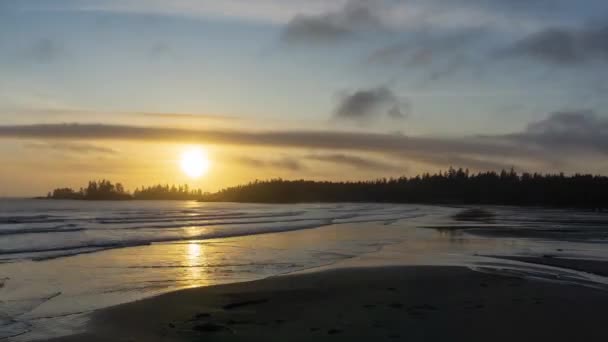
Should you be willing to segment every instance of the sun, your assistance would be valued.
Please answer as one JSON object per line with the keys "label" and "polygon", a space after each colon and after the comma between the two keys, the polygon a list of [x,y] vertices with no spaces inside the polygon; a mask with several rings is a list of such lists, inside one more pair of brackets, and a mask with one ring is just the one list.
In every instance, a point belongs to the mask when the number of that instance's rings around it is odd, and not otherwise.
{"label": "sun", "polygon": [[191,148],[184,151],[181,155],[180,165],[183,172],[188,176],[195,179],[200,177],[204,175],[208,170],[210,166],[210,162],[207,153],[203,149],[197,148]]}

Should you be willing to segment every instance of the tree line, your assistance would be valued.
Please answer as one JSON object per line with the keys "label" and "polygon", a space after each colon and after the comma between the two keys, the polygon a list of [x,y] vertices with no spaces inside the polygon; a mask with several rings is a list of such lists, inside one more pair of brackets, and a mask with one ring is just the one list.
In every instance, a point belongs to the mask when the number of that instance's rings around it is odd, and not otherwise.
{"label": "tree line", "polygon": [[347,181],[341,182],[275,179],[262,181],[257,180],[244,185],[229,187],[214,193],[204,193],[200,189],[192,190],[187,185],[179,186],[160,185],[138,188],[132,193],[126,192],[120,183],[113,184],[109,181],[89,182],[88,187],[77,191],[67,188],[56,189],[46,197],[56,199],[104,199],[108,200],[127,199],[162,200],[172,199],[217,202],[293,203],[300,202],[378,202],[444,204],[472,204],[562,206],[575,207],[604,208],[608,207],[608,177],[586,174],[578,174],[567,176],[563,174],[517,173],[512,169],[508,170],[471,173],[467,170],[451,168],[434,174],[427,173],[413,177],[385,178],[369,181]]}
{"label": "tree line", "polygon": [[59,188],[48,193],[46,198],[53,199],[97,200],[129,200],[133,199],[138,200],[199,200],[203,198],[204,193],[199,189],[190,189],[187,184],[175,186],[163,185],[158,185],[147,187],[138,188],[132,193],[126,191],[121,183],[113,183],[107,180],[89,181],[88,186],[77,191],[71,188]]}
{"label": "tree line", "polygon": [[567,176],[563,174],[516,173],[513,169],[508,170],[471,173],[467,170],[451,168],[447,171],[434,174],[427,173],[414,177],[384,178],[371,181],[339,182],[275,179],[267,181],[255,181],[248,184],[227,188],[216,193],[204,196],[203,200],[209,201],[283,203],[306,202],[382,202],[405,203],[450,204],[476,204],[542,206],[559,206],[604,208],[608,207],[608,177],[578,174]]}

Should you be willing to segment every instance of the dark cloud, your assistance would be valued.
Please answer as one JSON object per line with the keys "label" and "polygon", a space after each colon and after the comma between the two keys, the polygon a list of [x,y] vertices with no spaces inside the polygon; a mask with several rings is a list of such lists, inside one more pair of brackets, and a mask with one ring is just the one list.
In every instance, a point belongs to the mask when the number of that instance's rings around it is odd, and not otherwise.
{"label": "dark cloud", "polygon": [[284,157],[277,159],[268,160],[242,156],[242,157],[235,158],[237,162],[251,167],[260,168],[273,168],[284,169],[292,171],[300,171],[305,169],[304,165],[299,161],[295,159],[287,157]]}
{"label": "dark cloud", "polygon": [[[395,70],[402,68],[406,70],[408,79],[417,78],[426,83],[452,77],[471,78],[475,81],[483,80],[486,75],[502,75],[503,67],[510,68],[514,65],[504,65],[499,62],[516,56],[525,57],[526,62],[537,60],[562,66],[569,65],[583,65],[593,61],[608,62],[608,25],[584,28],[589,19],[604,13],[608,8],[604,0],[586,0],[578,2],[562,0],[378,0],[374,1],[347,1],[343,8],[315,15],[296,15],[286,26],[282,35],[283,41],[294,43],[334,43],[356,38],[366,39],[368,52],[363,52],[362,60],[367,64]],[[362,48],[363,44],[348,46]]]}
{"label": "dark cloud", "polygon": [[373,119],[384,117],[400,120],[405,118],[409,115],[410,107],[408,103],[400,99],[387,87],[378,87],[376,88],[359,90],[353,93],[345,94],[334,111],[334,118],[344,120],[348,120],[356,122],[368,122]]}
{"label": "dark cloud", "polygon": [[[287,24],[282,34],[282,40],[291,43],[333,43],[357,36],[375,32],[395,32],[414,31],[422,29],[441,30],[448,32],[452,31],[451,23],[465,27],[478,27],[481,19],[486,23],[492,23],[494,18],[512,17],[514,25],[518,24],[516,20],[537,17],[542,17],[563,7],[558,2],[568,4],[566,0],[453,0],[449,1],[441,0],[376,0],[372,1],[358,0],[348,0],[342,8],[324,13],[313,15],[296,15]],[[469,22],[461,20],[468,12],[471,18]],[[492,29],[486,26],[485,30]]]}
{"label": "dark cloud", "polygon": [[373,159],[343,154],[314,154],[312,155],[308,155],[304,158],[311,160],[331,163],[345,165],[360,169],[364,169],[386,171],[405,171],[406,168],[401,166],[397,166],[393,164],[383,162]]}
{"label": "dark cloud", "polygon": [[557,134],[568,134],[575,133],[581,135],[593,135],[600,134],[608,129],[608,120],[597,117],[592,110],[583,110],[581,111],[573,111],[557,112],[553,113],[546,119],[528,124],[526,134],[534,135]]}
{"label": "dark cloud", "polygon": [[[453,4],[446,4],[440,1],[427,2],[414,0],[406,1],[350,1],[340,10],[314,16],[296,16],[289,22],[283,33],[283,40],[288,42],[305,43],[335,43],[355,37],[367,38],[371,44],[372,38],[387,45],[372,50],[364,59],[366,64],[384,67],[399,67],[424,73],[422,76],[425,81],[435,81],[463,70],[472,71],[475,77],[481,67],[479,62],[488,52],[483,45],[494,29],[486,24],[473,25],[451,24],[456,27],[436,25],[437,18],[445,15],[449,17],[450,13],[445,7],[452,8]],[[492,1],[466,1],[458,1],[459,5],[477,8],[482,2],[490,9]],[[456,17],[455,21],[462,20]]]}
{"label": "dark cloud", "polygon": [[337,11],[316,15],[297,15],[289,21],[284,30],[281,37],[284,42],[289,43],[333,43],[353,36],[366,31],[378,29],[382,27],[382,20],[374,13],[373,2],[366,2],[359,0],[351,0],[346,3],[343,8]]}
{"label": "dark cloud", "polygon": [[538,145],[548,150],[561,151],[567,150],[582,153],[596,152],[605,154],[608,153],[608,119],[599,117],[592,111],[583,110],[579,111],[557,112],[552,114],[547,118],[543,120],[529,124],[524,132],[517,134],[510,135],[511,139],[525,143]]}
{"label": "dark cloud", "polygon": [[523,151],[513,151],[511,147],[493,144],[491,139],[484,137],[454,138],[418,137],[410,137],[398,134],[362,133],[335,131],[256,131],[214,130],[132,126],[123,125],[87,124],[38,124],[27,125],[0,126],[0,138],[62,140],[111,140],[204,143],[292,148],[325,149],[396,153],[411,151],[470,153],[488,154],[492,153],[520,155]]}
{"label": "dark cloud", "polygon": [[45,150],[53,150],[62,152],[66,152],[82,154],[96,153],[105,154],[115,154],[119,153],[116,150],[106,147],[83,143],[55,142],[57,143],[29,143],[24,145],[25,147],[30,149]]}
{"label": "dark cloud", "polygon": [[[375,153],[402,159],[434,164],[444,167],[449,165],[478,166],[518,166],[532,164],[554,165],[573,162],[600,160],[608,154],[608,120],[587,111],[553,113],[546,119],[532,123],[524,130],[512,134],[484,136],[444,137],[415,137],[396,134],[361,133],[337,131],[253,131],[186,129],[118,125],[82,124],[56,124],[0,126],[0,138],[20,139],[69,140],[122,140],[179,142],[233,145],[332,151],[334,161],[340,160],[334,156],[344,151]],[[299,163],[282,162],[283,167],[295,169]]]}
{"label": "dark cloud", "polygon": [[567,28],[554,28],[541,31],[533,34],[517,42],[510,48],[505,51],[508,56],[523,56],[530,57],[545,62],[563,65],[574,65],[597,61],[608,62],[608,26],[604,26],[599,28],[577,29]]}

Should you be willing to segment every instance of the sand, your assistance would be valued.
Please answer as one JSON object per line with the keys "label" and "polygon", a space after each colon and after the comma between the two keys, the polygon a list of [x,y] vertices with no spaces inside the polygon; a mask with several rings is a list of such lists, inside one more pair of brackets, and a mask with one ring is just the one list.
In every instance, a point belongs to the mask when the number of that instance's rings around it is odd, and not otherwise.
{"label": "sand", "polygon": [[608,292],[583,287],[480,273],[462,267],[386,267],[346,269],[277,277],[251,282],[183,290],[98,311],[92,318],[87,333],[54,340],[58,342],[87,341],[375,341],[608,341],[607,311],[608,307]]}
{"label": "sand", "polygon": [[608,277],[608,262],[600,260],[577,259],[558,257],[550,255],[546,255],[541,257],[529,256],[492,256],[493,258],[500,259],[519,261],[532,264],[536,264],[563,268],[590,273],[606,277]]}

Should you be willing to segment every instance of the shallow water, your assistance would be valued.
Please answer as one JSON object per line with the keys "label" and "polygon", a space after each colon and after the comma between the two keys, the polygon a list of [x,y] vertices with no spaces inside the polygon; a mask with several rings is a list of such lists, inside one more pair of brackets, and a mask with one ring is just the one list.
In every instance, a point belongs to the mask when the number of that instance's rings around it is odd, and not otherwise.
{"label": "shallow water", "polygon": [[97,309],[182,288],[251,280],[276,275],[330,267],[401,265],[464,265],[480,271],[566,282],[601,288],[608,284],[605,277],[582,271],[498,258],[515,255],[608,260],[608,216],[600,213],[504,207],[485,207],[492,217],[458,222],[451,217],[467,208],[413,205],[367,204],[317,204],[275,205],[181,202],[96,202],[29,200],[0,200],[0,337],[15,341],[25,341],[73,332],[82,327],[88,313]]}

